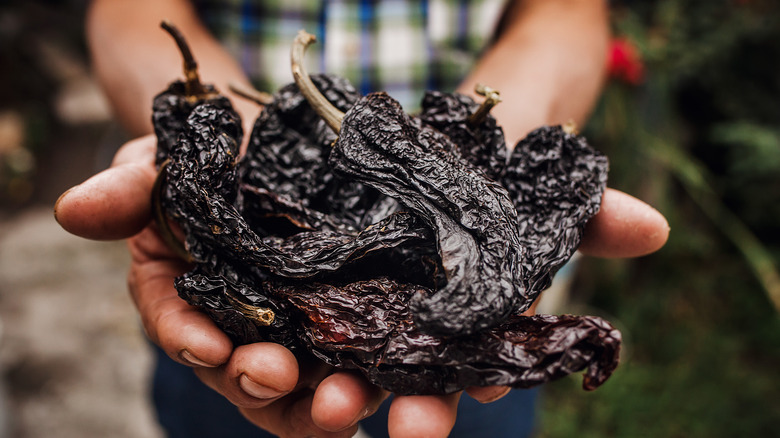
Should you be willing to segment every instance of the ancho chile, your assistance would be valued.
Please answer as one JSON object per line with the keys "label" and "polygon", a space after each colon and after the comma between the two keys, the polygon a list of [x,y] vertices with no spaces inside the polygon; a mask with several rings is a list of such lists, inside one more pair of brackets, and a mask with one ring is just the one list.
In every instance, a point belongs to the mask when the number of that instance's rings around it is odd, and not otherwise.
{"label": "ancho chile", "polygon": [[[594,316],[521,316],[578,247],[585,222],[597,212],[606,183],[607,161],[581,138],[560,125],[537,128],[510,151],[488,108],[499,101],[496,91],[483,89],[486,100],[481,106],[462,94],[427,92],[419,115],[409,117],[395,100],[383,92],[360,96],[345,79],[327,75],[307,75],[300,60],[314,37],[302,32],[292,46],[294,83],[280,89],[256,121],[244,157],[237,157],[242,135],[240,119],[224,96],[208,85],[191,85],[193,61],[185,61],[186,82],[177,81],[155,99],[154,119],[161,169],[154,202],[163,234],[171,234],[166,221],[175,221],[186,236],[182,252],[193,265],[192,271],[174,281],[181,297],[204,311],[237,343],[277,341],[299,355],[313,355],[334,367],[360,370],[370,382],[398,394],[446,394],[472,386],[505,385],[525,389],[585,368],[584,388],[592,389],[603,383],[617,366],[621,334],[607,322]],[[192,58],[182,37],[170,29],[188,60]]]}

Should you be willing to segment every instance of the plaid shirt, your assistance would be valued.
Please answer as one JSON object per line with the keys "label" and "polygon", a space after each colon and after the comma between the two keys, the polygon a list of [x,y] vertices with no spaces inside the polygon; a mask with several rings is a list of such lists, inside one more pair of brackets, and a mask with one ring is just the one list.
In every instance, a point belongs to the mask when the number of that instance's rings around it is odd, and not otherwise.
{"label": "plaid shirt", "polygon": [[306,62],[310,72],[327,72],[346,77],[364,94],[377,90],[384,90],[401,102],[408,112],[416,110],[425,89],[452,91],[466,75],[480,54],[490,42],[507,0],[429,0],[415,1],[393,0],[195,0],[195,4],[204,22],[241,64],[258,89],[272,92],[292,80],[289,65],[290,45],[299,30],[304,29],[318,37],[318,43],[310,47]]}

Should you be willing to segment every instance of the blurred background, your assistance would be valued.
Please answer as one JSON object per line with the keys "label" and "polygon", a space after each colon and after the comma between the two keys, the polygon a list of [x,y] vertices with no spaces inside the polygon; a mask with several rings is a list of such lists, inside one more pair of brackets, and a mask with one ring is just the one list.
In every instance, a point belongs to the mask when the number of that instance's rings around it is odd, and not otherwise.
{"label": "blurred background", "polygon": [[[592,393],[581,391],[579,375],[545,386],[540,413],[539,437],[774,437],[780,429],[780,225],[780,3],[775,0],[659,0],[652,2],[612,1],[614,37],[608,60],[611,80],[584,134],[611,158],[610,186],[632,194],[657,207],[670,220],[670,242],[657,254],[633,260],[584,259],[565,311],[605,316],[622,330],[626,343],[621,365],[607,384]],[[83,1],[10,1],[0,2],[0,437],[153,437],[161,435],[146,401],[150,355],[125,288],[127,257],[122,243],[88,242],[65,234],[55,223],[50,210],[60,193],[106,166],[123,138],[90,74],[82,33]]]}
{"label": "blurred background", "polygon": [[83,17],[86,1],[34,1],[0,1],[0,438],[83,437],[162,437],[147,400],[147,381],[152,359],[126,289],[125,279],[129,258],[122,242],[91,242],[67,234],[55,223],[51,209],[60,193],[107,166],[122,137],[96,84],[91,77],[83,39]]}

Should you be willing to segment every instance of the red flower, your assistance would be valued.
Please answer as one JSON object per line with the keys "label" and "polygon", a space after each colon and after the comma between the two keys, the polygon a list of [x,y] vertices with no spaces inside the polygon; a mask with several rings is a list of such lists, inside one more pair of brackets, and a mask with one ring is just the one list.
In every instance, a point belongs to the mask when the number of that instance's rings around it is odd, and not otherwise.
{"label": "red flower", "polygon": [[616,38],[611,41],[607,59],[608,73],[610,77],[632,85],[640,85],[644,80],[644,67],[638,50],[632,41],[624,38]]}

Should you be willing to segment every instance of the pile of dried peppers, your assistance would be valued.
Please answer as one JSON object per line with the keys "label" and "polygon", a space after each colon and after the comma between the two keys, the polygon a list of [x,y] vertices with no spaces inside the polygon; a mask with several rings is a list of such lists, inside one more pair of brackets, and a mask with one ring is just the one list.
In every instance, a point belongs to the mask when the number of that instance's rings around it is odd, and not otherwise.
{"label": "pile of dried peppers", "polygon": [[256,121],[243,157],[237,153],[243,137],[240,119],[227,98],[198,78],[197,67],[184,39],[172,25],[164,24],[184,53],[186,80],[176,81],[155,98],[153,119],[159,147],[157,161],[160,168],[155,203],[163,232],[171,221],[183,229],[184,243],[164,232],[194,268],[174,282],[181,297],[206,313],[237,343],[274,341],[301,355],[312,355],[335,367],[359,370],[375,385],[399,394],[444,394],[472,386],[505,385],[523,389],[584,369],[584,387],[591,390],[603,383],[617,366],[621,335],[607,322],[594,316],[522,316],[578,247],[585,223],[597,212],[606,183],[607,160],[578,135],[560,126],[545,126],[534,131],[510,150],[505,143],[502,130],[487,110],[498,100],[493,90],[482,105],[463,95],[430,91],[424,96],[420,113],[410,117],[393,98],[383,92],[362,96],[344,79],[328,75],[307,75],[300,61],[313,37],[302,31],[292,46],[294,83],[277,90]]}

